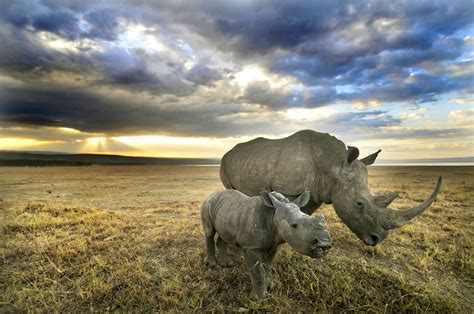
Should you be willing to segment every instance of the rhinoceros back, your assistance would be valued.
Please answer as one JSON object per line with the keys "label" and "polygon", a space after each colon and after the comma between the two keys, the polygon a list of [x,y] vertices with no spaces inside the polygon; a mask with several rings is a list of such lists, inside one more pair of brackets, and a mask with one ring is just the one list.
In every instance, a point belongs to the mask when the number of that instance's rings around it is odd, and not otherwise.
{"label": "rhinoceros back", "polygon": [[315,181],[326,175],[330,167],[342,163],[346,150],[344,143],[330,135],[307,130],[303,130],[285,138],[273,140],[264,138],[257,138],[248,142],[239,144],[223,156],[221,163],[221,179],[225,187],[236,189],[249,196],[257,195],[263,189],[281,192],[286,195],[297,195],[303,192],[305,188],[309,188],[315,186]]}

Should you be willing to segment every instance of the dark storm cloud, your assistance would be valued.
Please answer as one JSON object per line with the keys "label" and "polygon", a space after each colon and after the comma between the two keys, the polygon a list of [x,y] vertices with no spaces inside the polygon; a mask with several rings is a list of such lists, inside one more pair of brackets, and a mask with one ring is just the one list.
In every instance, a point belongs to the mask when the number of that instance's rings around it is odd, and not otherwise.
{"label": "dark storm cloud", "polygon": [[39,89],[19,89],[11,88],[1,90],[0,107],[0,124],[11,126],[15,125],[53,127],[66,127],[90,133],[106,133],[110,135],[150,134],[158,132],[166,134],[189,136],[232,136],[236,134],[243,135],[272,130],[279,123],[266,118],[262,119],[257,116],[250,121],[242,121],[226,118],[248,113],[240,104],[209,103],[180,105],[164,107],[157,106],[154,101],[140,99],[105,96],[89,90],[61,91],[55,91]]}
{"label": "dark storm cloud", "polygon": [[240,98],[244,101],[250,103],[259,104],[271,107],[281,108],[289,106],[291,103],[293,95],[290,91],[272,88],[268,81],[257,81],[248,84],[245,89],[243,96]]}
{"label": "dark storm cloud", "polygon": [[239,99],[249,103],[258,104],[271,108],[279,110],[295,107],[314,108],[328,105],[336,100],[337,93],[335,89],[326,86],[320,87],[309,87],[304,89],[298,88],[271,87],[270,83],[267,81],[255,81],[247,85],[242,96]]}
{"label": "dark storm cloud", "polygon": [[[468,139],[472,136],[472,131],[465,128],[448,128],[440,126],[438,127],[428,129],[424,128],[406,128],[394,129],[389,127],[387,128],[383,128],[373,129],[365,128],[363,132],[357,132],[355,136],[353,134],[349,134],[346,138],[354,138],[354,140],[377,139],[379,140],[390,139],[394,140],[399,139],[407,139],[411,140],[415,139],[428,141],[429,139],[438,138],[448,139],[454,142],[460,138]],[[395,144],[394,147],[400,148],[398,144]],[[416,149],[414,146],[409,149]]]}
{"label": "dark storm cloud", "polygon": [[90,38],[94,38],[103,39],[111,41],[117,38],[117,35],[119,31],[119,24],[116,18],[119,16],[118,12],[114,12],[114,10],[110,8],[101,8],[92,10],[85,15],[85,20],[87,23],[87,30],[83,32],[83,35]]}
{"label": "dark storm cloud", "polygon": [[412,70],[420,69],[422,63],[434,63],[440,65],[444,62],[454,61],[463,54],[464,48],[463,40],[459,38],[449,37],[445,37],[433,42],[429,48],[425,49],[408,48],[391,50],[386,50],[376,55],[370,55],[355,59],[350,62],[340,70],[344,74],[338,82],[354,83],[358,85],[362,85],[379,80],[393,81],[393,76],[399,76],[400,74],[409,75]]}
{"label": "dark storm cloud", "polygon": [[212,83],[222,78],[222,75],[217,70],[210,68],[204,64],[196,64],[185,74],[185,78],[189,81],[194,83],[198,85],[212,85]]}
{"label": "dark storm cloud", "polygon": [[36,2],[20,1],[16,2],[10,1],[2,1],[1,5],[3,9],[0,16],[18,28],[24,28],[31,27],[39,31],[46,31],[55,33],[70,38],[76,38],[79,32],[78,19],[74,13],[74,12],[64,8],[57,8],[56,10],[52,10]]}
{"label": "dark storm cloud", "polygon": [[127,15],[122,6],[114,6],[111,2],[109,5],[105,5],[90,3],[88,5],[78,6],[66,1],[2,1],[2,9],[1,17],[19,29],[31,29],[35,31],[47,31],[69,39],[88,38],[111,40],[116,39],[119,30],[118,16]]}
{"label": "dark storm cloud", "polygon": [[[154,94],[172,94],[180,96],[190,95],[195,89],[192,84],[205,85],[210,84],[220,78],[220,73],[205,66],[196,65],[197,71],[189,73],[179,64],[166,55],[151,55],[141,50],[127,49],[119,47],[111,47],[104,51],[97,51],[91,52],[86,50],[87,54],[71,53],[50,49],[36,39],[32,39],[26,33],[7,27],[0,30],[0,41],[4,44],[0,45],[0,71],[14,77],[20,77],[26,80],[34,80],[41,76],[45,77],[55,71],[65,71],[78,76],[97,77],[96,83],[115,86],[133,91],[147,91]],[[159,66],[161,72],[154,72],[150,70],[152,63]]]}
{"label": "dark storm cloud", "polygon": [[[313,108],[332,105],[339,102],[361,102],[375,100],[385,103],[404,102],[410,103],[431,102],[448,92],[464,92],[472,88],[473,75],[469,71],[454,73],[451,68],[465,68],[467,47],[463,37],[472,24],[474,7],[470,1],[410,2],[388,1],[290,1],[277,4],[272,1],[221,2],[207,1],[186,2],[164,1],[145,3],[141,1],[0,1],[0,74],[20,80],[24,86],[2,89],[2,121],[26,125],[65,126],[89,132],[160,132],[213,135],[218,136],[256,133],[268,129],[272,122],[272,110],[277,116],[283,110],[293,107]],[[400,120],[385,110],[356,113],[350,112],[329,118],[329,122],[373,128],[401,124]],[[248,85],[237,88],[232,76],[247,64],[259,64],[274,76],[288,76],[295,79],[295,86],[277,87],[267,80],[251,81]],[[121,41],[126,28],[138,24],[148,27],[146,31],[157,36],[166,49],[151,51],[147,41],[140,49],[128,47]],[[81,86],[72,89],[50,79],[57,72],[66,72],[70,77],[87,78]],[[130,92],[134,101],[97,96],[99,87]],[[75,50],[51,48],[44,36],[54,36],[69,43],[74,42]],[[260,125],[256,115],[266,113],[266,122]],[[174,103],[160,100],[162,96],[168,96]],[[231,122],[228,117],[248,120]],[[140,98],[143,93],[157,99]],[[258,105],[251,109],[241,103]],[[204,91],[213,91],[210,99]]]}
{"label": "dark storm cloud", "polygon": [[327,119],[326,123],[330,125],[332,124],[336,125],[353,126],[374,128],[390,126],[399,125],[401,122],[401,120],[393,117],[393,116],[382,110],[371,110],[373,111],[355,112],[350,112],[337,114]]}
{"label": "dark storm cloud", "polygon": [[430,47],[422,50],[411,48],[401,49],[390,51],[385,51],[380,54],[380,59],[378,63],[388,67],[407,67],[417,65],[423,62],[435,62],[447,60],[454,60],[462,55],[464,43],[462,39],[454,37],[444,37],[431,43]]}
{"label": "dark storm cloud", "polygon": [[0,46],[0,69],[5,72],[14,76],[25,72],[29,72],[34,70],[39,71],[48,71],[55,68],[62,69],[66,66],[68,67],[75,66],[75,63],[69,61],[69,56],[52,51],[42,46],[36,41],[30,39],[25,33],[16,31],[16,29],[8,27],[2,27],[0,30],[0,40],[2,44]]}
{"label": "dark storm cloud", "polygon": [[[412,48],[393,50],[387,50],[377,55],[369,55],[357,58],[341,65],[329,65],[316,57],[298,56],[291,56],[277,59],[268,64],[274,71],[293,75],[309,85],[345,85],[350,84],[363,90],[358,98],[363,99],[377,98],[388,102],[408,99],[412,96],[414,101],[424,95],[426,87],[436,94],[440,94],[449,90],[465,87],[448,76],[439,76],[430,78],[429,83],[426,75],[420,75],[416,83],[405,83],[412,75],[412,71],[418,70],[421,63],[433,63],[440,66],[440,62],[454,60],[463,54],[463,39],[446,37],[436,41],[429,49],[421,50]],[[374,89],[369,87],[375,83],[382,86],[374,95]],[[348,99],[346,94],[337,95],[337,99]],[[462,61],[453,62],[452,64],[462,63]],[[433,86],[421,86],[427,83]],[[398,98],[397,94],[406,95]],[[396,93],[399,88],[401,93]],[[380,91],[387,91],[386,94]]]}
{"label": "dark storm cloud", "polygon": [[[374,96],[371,89],[359,93],[363,99],[377,98],[382,101],[389,102],[404,100],[423,101],[434,100],[444,92],[462,87],[455,83],[449,84],[450,77],[440,77],[431,81],[435,85],[427,91],[432,95],[424,96],[425,88],[412,83],[403,83],[415,70],[428,62],[434,62],[440,66],[455,61],[466,49],[462,38],[456,37],[455,32],[468,27],[474,20],[474,6],[468,1],[455,1],[404,3],[383,1],[367,4],[367,2],[349,2],[351,3],[297,1],[275,6],[261,1],[251,4],[249,10],[253,14],[243,14],[238,10],[227,10],[219,16],[212,18],[216,31],[226,39],[218,41],[224,48],[241,54],[241,58],[251,55],[264,55],[263,62],[273,71],[294,76],[308,85],[344,85],[351,84],[364,90],[366,86],[376,82],[384,86]],[[346,94],[332,96],[330,101],[347,99]],[[401,97],[397,97],[396,89],[400,89]],[[278,49],[283,52],[275,54]]]}
{"label": "dark storm cloud", "polygon": [[66,10],[59,10],[59,11],[43,13],[33,17],[31,24],[36,30],[41,31],[46,31],[54,33],[73,39],[81,32],[78,26],[78,20],[76,16],[71,12]]}
{"label": "dark storm cloud", "polygon": [[[118,86],[133,91],[147,91],[153,94],[173,94],[179,96],[189,95],[194,89],[191,83],[185,77],[185,71],[182,66],[171,61],[166,56],[150,55],[142,50],[132,50],[120,48],[112,48],[104,52],[94,53],[95,68],[103,77],[102,83]],[[153,67],[152,60],[155,65],[160,65],[160,72],[155,72],[150,69]]]}
{"label": "dark storm cloud", "polygon": [[408,75],[402,79],[398,79],[384,83],[378,84],[370,84],[365,87],[362,92],[349,93],[338,95],[342,100],[363,101],[369,99],[373,99],[384,102],[407,101],[419,102],[419,103],[435,101],[440,94],[467,88],[474,78],[473,74],[450,79],[426,74],[414,74]]}
{"label": "dark storm cloud", "polygon": [[312,87],[307,89],[307,94],[303,102],[306,107],[319,107],[330,104],[330,103],[335,101],[337,95],[336,90],[330,87]]}
{"label": "dark storm cloud", "polygon": [[461,136],[465,136],[468,138],[472,135],[471,131],[466,129],[460,128],[437,128],[435,129],[417,129],[403,130],[403,132],[391,132],[383,134],[378,136],[380,138],[401,138],[416,139],[414,138],[422,139],[426,139],[435,137],[450,138],[455,139],[453,138],[458,138]]}
{"label": "dark storm cloud", "polygon": [[[383,1],[368,3],[364,1],[343,2],[339,1],[298,1],[286,2],[277,6],[269,1],[255,1],[248,5],[247,15],[237,9],[220,12],[220,16],[210,16],[217,30],[227,38],[226,42],[236,50],[245,53],[270,53],[277,48],[281,48],[317,56],[331,63],[342,63],[359,56],[376,53],[388,49],[414,48],[423,49],[429,48],[434,40],[443,36],[450,35],[472,22],[473,8],[471,1],[443,1],[435,3],[427,1],[412,3],[406,3]],[[366,42],[358,42],[365,37],[371,38]],[[363,23],[364,29],[356,28]],[[239,5],[234,2],[230,7]]]}

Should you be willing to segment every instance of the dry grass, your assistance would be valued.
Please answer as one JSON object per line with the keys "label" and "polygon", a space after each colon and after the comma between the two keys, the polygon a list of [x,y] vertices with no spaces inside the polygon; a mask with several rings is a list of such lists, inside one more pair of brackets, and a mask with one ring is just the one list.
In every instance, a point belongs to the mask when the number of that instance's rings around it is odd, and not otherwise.
{"label": "dry grass", "polygon": [[285,245],[276,257],[271,274],[277,286],[266,303],[248,300],[250,282],[240,250],[230,252],[237,262],[235,268],[212,271],[203,268],[204,246],[199,213],[200,202],[212,191],[221,188],[217,167],[174,167],[140,166],[136,167],[0,168],[0,197],[2,232],[1,311],[65,311],[152,310],[156,311],[225,310],[253,309],[275,311],[336,311],[395,312],[404,311],[427,312],[472,312],[474,308],[472,297],[474,293],[473,232],[474,169],[469,167],[406,167],[372,168],[370,182],[375,191],[399,190],[404,192],[395,205],[403,207],[412,205],[430,194],[440,173],[445,179],[442,195],[429,211],[408,225],[393,232],[383,244],[375,248],[367,248],[342,224],[329,205],[320,209],[326,216],[335,247],[324,259],[311,259],[298,254]]}

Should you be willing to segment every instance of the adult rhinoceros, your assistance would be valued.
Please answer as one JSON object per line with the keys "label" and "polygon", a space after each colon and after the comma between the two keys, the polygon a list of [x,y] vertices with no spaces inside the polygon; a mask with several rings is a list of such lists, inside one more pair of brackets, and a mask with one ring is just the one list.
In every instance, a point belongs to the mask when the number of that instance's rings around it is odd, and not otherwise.
{"label": "adult rhinoceros", "polygon": [[441,176],[432,195],[420,205],[408,209],[394,210],[387,207],[398,196],[398,192],[378,196],[372,193],[368,185],[367,166],[372,164],[381,150],[358,161],[359,150],[355,147],[346,147],[343,142],[326,133],[320,133],[310,130],[302,130],[288,137],[274,140],[263,138],[257,138],[248,142],[238,144],[222,157],[220,172],[220,177],[226,189],[236,189],[249,196],[257,196],[262,190],[277,191],[291,199],[304,192],[306,188],[311,190],[311,202],[301,210],[310,215],[323,203],[333,205],[338,216],[366,245],[376,245],[386,238],[390,229],[401,227],[414,217],[420,214],[432,204],[440,190],[442,180]]}

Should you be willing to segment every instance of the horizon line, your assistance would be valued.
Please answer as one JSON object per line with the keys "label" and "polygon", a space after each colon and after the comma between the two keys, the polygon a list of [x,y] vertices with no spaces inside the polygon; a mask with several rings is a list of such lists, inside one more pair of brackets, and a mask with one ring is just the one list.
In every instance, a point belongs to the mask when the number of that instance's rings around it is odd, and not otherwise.
{"label": "horizon line", "polygon": [[[92,152],[85,153],[77,152],[65,152],[47,151],[9,150],[0,150],[0,153],[15,153],[38,154],[48,154],[55,155],[53,154],[76,155],[94,155],[115,156],[135,158],[150,158],[173,159],[199,159],[216,160],[220,160],[222,157],[181,157],[177,156],[173,157],[157,156],[146,156],[124,155],[116,153]],[[378,164],[389,163],[418,163],[422,162],[427,163],[439,163],[437,162],[446,163],[474,163],[474,154],[473,156],[453,157],[431,158],[418,158],[396,159],[378,159],[377,162]]]}

